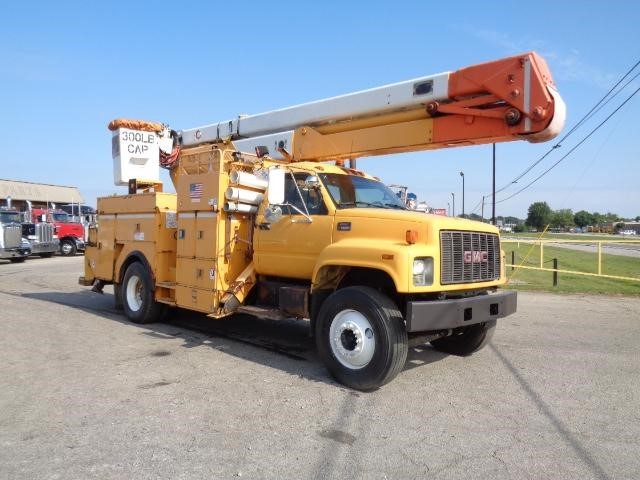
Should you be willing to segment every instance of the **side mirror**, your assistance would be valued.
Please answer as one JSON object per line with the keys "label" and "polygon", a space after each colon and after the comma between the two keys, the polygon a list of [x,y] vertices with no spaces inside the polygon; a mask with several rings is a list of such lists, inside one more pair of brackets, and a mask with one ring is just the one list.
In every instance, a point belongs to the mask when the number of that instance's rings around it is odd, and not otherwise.
{"label": "side mirror", "polygon": [[285,192],[285,169],[278,166],[269,168],[268,174],[268,185],[267,196],[269,205],[280,205],[284,204]]}
{"label": "side mirror", "polygon": [[264,218],[265,222],[269,223],[269,224],[278,222],[282,217],[283,213],[281,207],[277,206],[269,206],[265,209]]}

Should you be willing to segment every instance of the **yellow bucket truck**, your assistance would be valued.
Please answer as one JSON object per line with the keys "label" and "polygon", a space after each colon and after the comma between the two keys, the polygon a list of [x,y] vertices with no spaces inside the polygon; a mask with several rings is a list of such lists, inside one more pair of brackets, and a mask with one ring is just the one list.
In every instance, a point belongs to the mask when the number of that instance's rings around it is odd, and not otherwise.
{"label": "yellow bucket truck", "polygon": [[[309,319],[319,354],[331,374],[342,384],[361,390],[372,390],[392,380],[404,367],[409,345],[429,342],[436,350],[466,356],[482,348],[490,339],[498,319],[516,311],[516,292],[498,290],[505,283],[504,259],[497,227],[483,223],[410,211],[382,181],[356,168],[356,157],[519,140],[538,142],[554,138],[565,124],[565,107],[543,59],[533,52],[470,67],[190,129],[176,131],[161,123],[121,119],[111,122],[115,184],[129,186],[128,194],[98,199],[98,228],[91,229],[80,283],[100,291],[105,284],[113,284],[116,304],[133,323],[157,322],[169,307],[198,311],[214,320],[241,312],[265,317]],[[164,193],[158,167],[168,168],[177,193]]]}

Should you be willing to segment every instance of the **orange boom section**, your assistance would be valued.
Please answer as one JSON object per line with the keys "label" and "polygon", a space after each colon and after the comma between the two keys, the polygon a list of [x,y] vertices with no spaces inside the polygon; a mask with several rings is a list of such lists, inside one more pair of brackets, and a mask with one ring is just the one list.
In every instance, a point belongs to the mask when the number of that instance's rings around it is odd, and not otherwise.
{"label": "orange boom section", "polygon": [[439,99],[399,111],[375,115],[367,118],[356,118],[316,127],[304,126],[296,129],[290,161],[322,161],[334,159],[350,159],[367,156],[521,140],[540,142],[555,138],[565,124],[566,107],[556,88],[546,62],[535,52],[520,55],[468,67],[449,73],[447,94]]}
{"label": "orange boom section", "polygon": [[564,104],[558,93],[547,64],[538,54],[533,52],[464,68],[450,74],[449,81],[449,96],[451,100],[447,102],[434,102],[427,105],[427,112],[438,120],[434,122],[433,143],[438,145],[492,143],[513,140],[523,137],[531,141],[544,141],[555,137],[563,126],[566,113]]}

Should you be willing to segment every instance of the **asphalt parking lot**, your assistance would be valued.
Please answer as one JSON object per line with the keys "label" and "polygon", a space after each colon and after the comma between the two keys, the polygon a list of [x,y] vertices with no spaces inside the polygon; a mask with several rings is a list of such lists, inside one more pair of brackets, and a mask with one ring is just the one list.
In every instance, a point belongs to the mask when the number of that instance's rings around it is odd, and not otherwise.
{"label": "asphalt parking lot", "polygon": [[571,296],[521,292],[518,313],[500,322],[491,345],[470,358],[443,355],[426,346],[410,350],[406,369],[390,384],[372,394],[351,391],[334,382],[317,359],[303,321],[272,322],[243,317],[217,322],[180,310],[167,323],[141,326],[129,323],[114,308],[109,288],[100,296],[76,284],[82,269],[82,257],[30,259],[23,264],[0,263],[1,326],[0,345],[0,479],[133,479],[302,478],[401,479],[417,478],[568,479],[634,479],[640,469],[640,298]]}

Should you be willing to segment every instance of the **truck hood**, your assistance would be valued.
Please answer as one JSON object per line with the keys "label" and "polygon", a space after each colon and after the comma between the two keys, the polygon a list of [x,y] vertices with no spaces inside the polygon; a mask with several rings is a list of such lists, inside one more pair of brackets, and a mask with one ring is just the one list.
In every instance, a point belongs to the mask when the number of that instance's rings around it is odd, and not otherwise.
{"label": "truck hood", "polygon": [[378,220],[380,225],[386,225],[386,221],[393,225],[404,224],[407,229],[412,228],[409,224],[414,224],[413,228],[421,229],[420,225],[430,226],[434,231],[443,230],[452,230],[479,231],[498,234],[498,228],[487,223],[455,217],[448,217],[407,210],[401,210],[374,208],[351,208],[337,210],[335,216],[336,222],[351,221],[355,221]]}
{"label": "truck hood", "polygon": [[57,229],[57,233],[60,237],[73,235],[80,238],[84,236],[84,228],[82,224],[73,222],[74,223],[69,223],[53,222]]}

